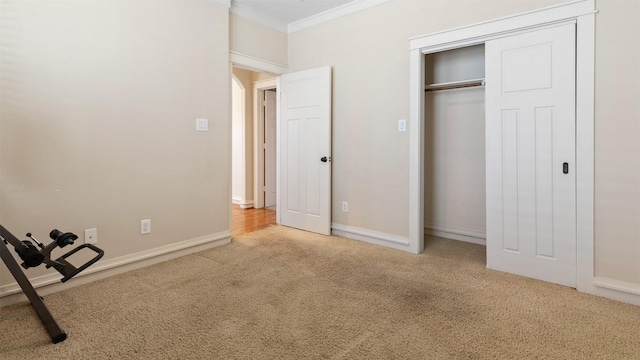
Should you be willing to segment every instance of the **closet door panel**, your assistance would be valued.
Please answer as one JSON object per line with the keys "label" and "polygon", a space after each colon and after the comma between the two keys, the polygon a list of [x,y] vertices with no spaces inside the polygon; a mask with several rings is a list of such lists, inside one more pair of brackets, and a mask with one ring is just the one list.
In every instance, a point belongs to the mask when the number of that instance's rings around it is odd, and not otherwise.
{"label": "closet door panel", "polygon": [[[486,42],[486,62],[487,226],[487,267],[573,287],[576,283],[575,118],[575,24],[567,24],[531,32]],[[565,162],[570,170],[565,173]]]}

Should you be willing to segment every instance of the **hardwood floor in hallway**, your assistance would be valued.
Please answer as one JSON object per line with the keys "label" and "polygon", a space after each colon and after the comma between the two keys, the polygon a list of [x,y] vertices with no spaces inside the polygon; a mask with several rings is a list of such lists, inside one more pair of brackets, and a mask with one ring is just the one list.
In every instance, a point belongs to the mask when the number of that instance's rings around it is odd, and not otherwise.
{"label": "hardwood floor in hallway", "polygon": [[253,209],[255,208],[243,209],[237,205],[232,205],[232,236],[235,237],[239,236],[245,233],[256,231],[267,227],[273,224],[276,224],[276,211],[268,209]]}

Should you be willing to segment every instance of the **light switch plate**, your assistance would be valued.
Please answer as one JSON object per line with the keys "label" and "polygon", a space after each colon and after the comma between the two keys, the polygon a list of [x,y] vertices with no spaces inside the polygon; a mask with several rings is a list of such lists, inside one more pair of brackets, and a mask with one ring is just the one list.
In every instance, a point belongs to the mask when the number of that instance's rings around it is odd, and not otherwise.
{"label": "light switch plate", "polygon": [[142,219],[140,223],[140,233],[141,235],[148,234],[151,232],[151,220],[149,219]]}
{"label": "light switch plate", "polygon": [[406,121],[405,119],[401,119],[399,120],[398,121],[398,131],[401,132],[406,132]]}

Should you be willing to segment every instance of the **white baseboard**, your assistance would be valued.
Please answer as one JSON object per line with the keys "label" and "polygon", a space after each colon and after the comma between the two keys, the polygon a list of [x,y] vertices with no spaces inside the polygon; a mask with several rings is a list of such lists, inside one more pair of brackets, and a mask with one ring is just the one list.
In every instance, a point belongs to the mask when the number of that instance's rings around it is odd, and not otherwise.
{"label": "white baseboard", "polygon": [[600,296],[614,300],[640,306],[640,284],[627,282],[603,277],[594,277],[593,282],[594,288],[587,292],[597,296]]}
{"label": "white baseboard", "polygon": [[392,248],[404,251],[410,251],[409,246],[409,238],[391,234],[389,234],[375,231],[351,226],[334,223],[332,223],[332,234],[373,244]]}
{"label": "white baseboard", "polygon": [[450,239],[472,243],[481,245],[486,246],[486,239],[487,238],[483,237],[461,234],[459,232],[455,232],[439,230],[425,227],[424,232],[425,235],[430,235]]}
{"label": "white baseboard", "polygon": [[[169,260],[229,243],[231,239],[231,231],[225,231],[218,233],[212,234],[136,253],[98,262],[66,283],[60,283],[61,274],[54,273],[30,279],[32,286],[38,290],[38,294],[42,296],[126,272]],[[0,307],[27,300],[20,287],[17,283],[0,286]]]}
{"label": "white baseboard", "polygon": [[233,197],[232,202],[233,204],[238,205],[243,209],[252,208],[254,207],[254,201],[250,200],[245,200],[234,198]]}

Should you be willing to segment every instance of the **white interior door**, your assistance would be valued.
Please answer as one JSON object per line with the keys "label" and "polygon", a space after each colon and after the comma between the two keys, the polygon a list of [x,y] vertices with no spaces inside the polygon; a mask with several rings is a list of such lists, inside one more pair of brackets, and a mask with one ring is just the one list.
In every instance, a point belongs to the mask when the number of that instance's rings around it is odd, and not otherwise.
{"label": "white interior door", "polygon": [[265,153],[264,170],[265,177],[264,181],[265,191],[265,200],[264,207],[270,207],[276,205],[276,126],[277,121],[276,102],[276,91],[264,91],[265,101],[265,115],[264,119],[265,123],[264,128],[264,149]]}
{"label": "white interior door", "polygon": [[575,149],[575,24],[568,24],[486,42],[486,93],[487,267],[572,287],[576,287],[576,204]]}
{"label": "white interior door", "polygon": [[277,207],[280,224],[322,234],[330,234],[331,228],[331,75],[331,67],[323,67],[300,72],[285,74],[280,77],[279,93],[280,99],[278,108],[280,117],[278,123],[280,151],[279,155],[279,187],[277,193],[280,200]]}

